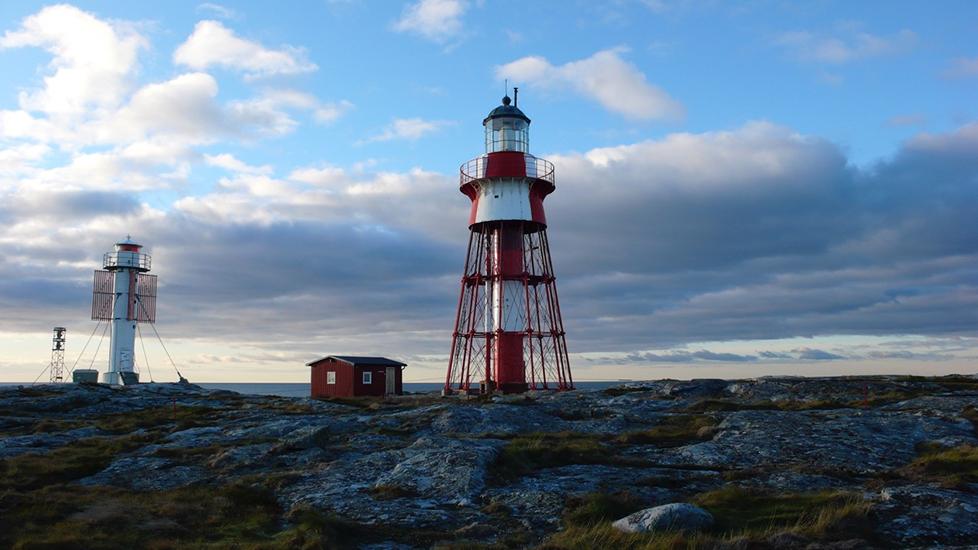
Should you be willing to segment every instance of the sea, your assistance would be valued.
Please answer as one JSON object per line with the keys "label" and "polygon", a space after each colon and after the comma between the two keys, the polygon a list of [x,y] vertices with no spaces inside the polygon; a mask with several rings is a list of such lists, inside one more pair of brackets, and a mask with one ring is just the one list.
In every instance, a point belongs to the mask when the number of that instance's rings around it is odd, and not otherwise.
{"label": "sea", "polygon": [[[310,383],[198,383],[199,386],[210,389],[219,389],[228,390],[244,394],[281,396],[288,397],[308,397],[310,393]],[[443,388],[443,383],[415,383],[405,382],[402,389],[406,393],[427,393],[438,392]],[[631,380],[619,380],[615,381],[585,381],[575,382],[575,388],[580,389],[602,389],[632,382]],[[0,382],[0,386],[31,386],[30,382],[11,383],[5,382]]]}

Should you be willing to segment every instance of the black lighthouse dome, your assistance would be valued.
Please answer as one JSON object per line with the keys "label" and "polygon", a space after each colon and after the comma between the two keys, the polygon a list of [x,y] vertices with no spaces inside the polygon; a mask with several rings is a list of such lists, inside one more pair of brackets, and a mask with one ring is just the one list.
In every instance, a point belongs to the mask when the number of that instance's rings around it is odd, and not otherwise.
{"label": "black lighthouse dome", "polygon": [[521,119],[528,124],[532,121],[513,103],[510,97],[507,95],[502,98],[502,104],[492,110],[484,120],[483,123],[484,125],[491,120],[504,117]]}

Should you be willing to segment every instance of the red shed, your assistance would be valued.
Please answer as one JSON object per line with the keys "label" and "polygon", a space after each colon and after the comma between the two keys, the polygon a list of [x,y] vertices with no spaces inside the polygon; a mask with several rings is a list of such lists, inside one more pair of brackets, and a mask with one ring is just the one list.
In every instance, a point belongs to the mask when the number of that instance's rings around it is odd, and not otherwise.
{"label": "red shed", "polygon": [[341,397],[402,395],[402,371],[406,364],[383,357],[339,356],[328,356],[306,364],[311,367],[311,397]]}

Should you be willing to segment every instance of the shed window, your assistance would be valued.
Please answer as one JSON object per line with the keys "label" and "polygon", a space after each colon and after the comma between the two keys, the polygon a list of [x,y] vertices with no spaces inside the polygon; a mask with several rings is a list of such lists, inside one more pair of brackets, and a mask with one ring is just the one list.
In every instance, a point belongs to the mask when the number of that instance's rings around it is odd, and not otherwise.
{"label": "shed window", "polygon": [[336,384],[336,372],[334,371],[328,371],[327,374],[327,384]]}
{"label": "shed window", "polygon": [[372,372],[370,371],[364,371],[362,374],[362,378],[363,384],[371,384],[372,382]]}

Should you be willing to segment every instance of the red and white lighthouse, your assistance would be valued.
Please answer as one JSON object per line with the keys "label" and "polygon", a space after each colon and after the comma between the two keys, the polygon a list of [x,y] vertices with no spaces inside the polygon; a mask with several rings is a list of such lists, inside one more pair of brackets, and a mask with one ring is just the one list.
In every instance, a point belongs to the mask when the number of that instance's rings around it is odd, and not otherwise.
{"label": "red and white lighthouse", "polygon": [[514,88],[514,101],[507,96],[483,121],[485,132],[485,154],[462,165],[460,169],[460,191],[471,199],[469,246],[462,280],[444,393],[494,392],[517,393],[532,389],[573,390],[573,385],[547,235],[543,200],[555,190],[554,169],[552,163],[529,154],[528,128],[531,120],[517,107],[518,90]]}

